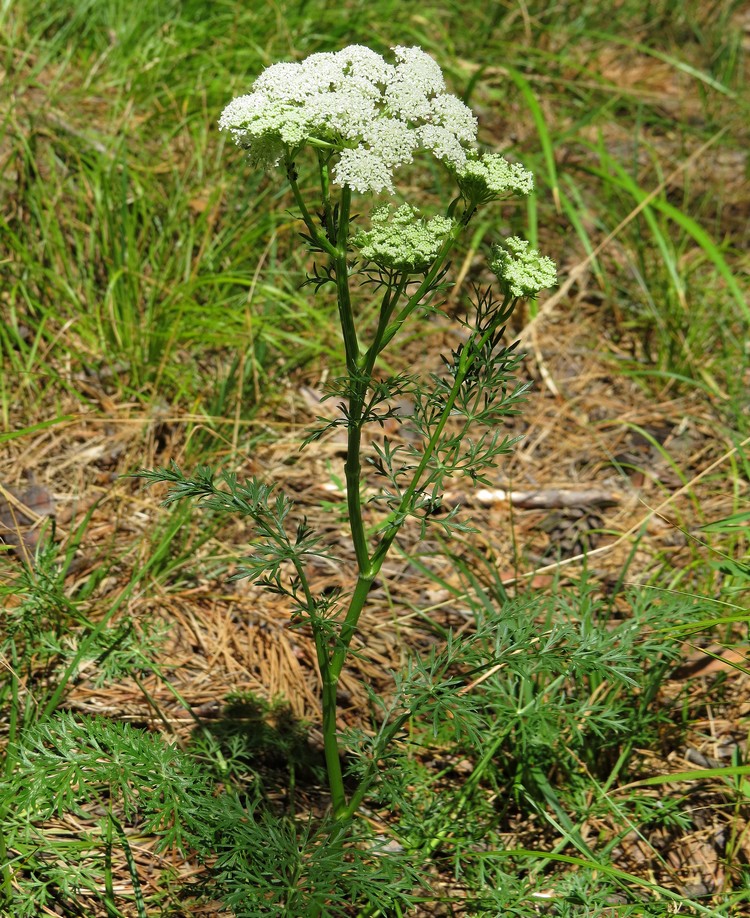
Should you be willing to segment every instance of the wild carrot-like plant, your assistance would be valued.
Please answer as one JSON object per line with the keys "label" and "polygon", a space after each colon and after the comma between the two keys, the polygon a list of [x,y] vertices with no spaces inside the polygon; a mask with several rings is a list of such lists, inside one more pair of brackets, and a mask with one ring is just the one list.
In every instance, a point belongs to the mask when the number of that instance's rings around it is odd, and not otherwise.
{"label": "wild carrot-like plant", "polygon": [[[383,374],[378,360],[410,320],[425,322],[448,282],[448,259],[479,208],[530,194],[534,177],[521,165],[476,148],[477,122],[469,107],[447,91],[439,65],[418,47],[395,47],[393,65],[367,47],[351,46],[337,53],[316,53],[300,63],[278,63],[264,70],[248,93],[229,103],[219,122],[258,168],[283,170],[304,226],[303,241],[316,260],[308,281],[316,293],[335,290],[345,355],[345,369],[326,394],[341,404],[341,416],[310,431],[306,446],[337,425],[347,428],[345,474],[349,525],[356,569],[351,595],[315,594],[308,575],[309,559],[330,556],[328,546],[284,494],[255,477],[241,483],[235,474],[201,467],[189,478],[176,465],[139,473],[149,481],[170,483],[166,504],[195,497],[203,506],[249,518],[256,529],[251,553],[238,572],[288,599],[295,624],[310,626],[321,677],[324,748],[334,818],[350,818],[366,794],[371,775],[366,769],[357,790],[346,795],[337,718],[337,687],[371,588],[400,532],[412,520],[422,535],[431,524],[449,531],[468,528],[453,511],[437,515],[446,480],[463,477],[478,483],[514,443],[503,429],[503,420],[518,411],[527,387],[513,379],[520,357],[504,337],[506,323],[518,301],[556,283],[554,264],[517,237],[496,246],[491,261],[500,292],[480,288],[441,371],[422,379],[411,373]],[[457,190],[442,214],[425,216],[409,202],[393,207],[398,170],[424,154],[435,156],[448,170]],[[397,443],[382,434],[365,456],[362,432],[397,416],[410,435]],[[301,163],[310,156],[316,160],[319,186],[315,192],[300,182]],[[363,462],[365,458],[382,484],[374,497],[363,497]],[[409,712],[398,715],[382,735],[393,737]],[[352,210],[353,195],[379,198],[369,210],[364,199]],[[414,406],[404,417],[404,399]]]}

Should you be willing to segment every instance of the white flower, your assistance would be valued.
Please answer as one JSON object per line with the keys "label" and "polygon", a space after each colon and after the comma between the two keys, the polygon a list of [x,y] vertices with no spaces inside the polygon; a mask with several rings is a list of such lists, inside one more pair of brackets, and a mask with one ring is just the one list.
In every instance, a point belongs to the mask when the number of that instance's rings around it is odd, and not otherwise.
{"label": "white flower", "polygon": [[298,63],[277,63],[266,69],[255,82],[251,93],[235,99],[224,109],[219,122],[220,129],[229,131],[237,144],[247,150],[253,162],[268,168],[307,143],[317,146],[330,144],[339,158],[333,161],[333,181],[361,192],[393,191],[393,174],[398,167],[411,161],[414,153],[423,148],[456,169],[464,167],[467,152],[472,152],[476,136],[476,120],[470,110],[456,97],[445,93],[445,84],[439,65],[419,47],[394,47],[396,63],[391,65],[370,48],[354,45],[335,53],[317,53]]}
{"label": "white flower", "polygon": [[392,65],[387,64],[381,56],[365,46],[357,45],[351,45],[339,52],[336,56],[341,63],[346,72],[348,77],[364,80],[372,84],[386,84],[392,81],[394,77],[395,69]]}
{"label": "white flower", "polygon": [[414,123],[427,120],[430,116],[431,107],[429,97],[417,87],[407,82],[398,81],[390,84],[385,91],[385,101],[392,115],[401,118],[406,122]]}
{"label": "white flower", "polygon": [[340,88],[326,93],[322,93],[310,98],[304,108],[305,119],[311,133],[319,138],[334,141],[338,138],[357,140],[373,123],[377,117],[378,113],[375,101],[351,86],[344,85]]}
{"label": "white flower", "polygon": [[386,88],[385,101],[393,113],[412,123],[421,120],[428,120],[432,112],[432,97],[444,91],[445,85],[439,65],[428,55],[417,47],[408,48],[397,45],[393,50],[399,63],[395,66],[394,76]]}
{"label": "white flower", "polygon": [[466,161],[466,152],[460,140],[449,129],[435,125],[426,125],[418,129],[418,135],[422,146],[430,151],[439,159],[446,161],[455,168],[462,168]]}
{"label": "white flower", "polygon": [[418,143],[418,136],[403,122],[397,119],[387,118],[382,118],[374,121],[363,130],[363,137],[371,149],[379,155],[387,165],[392,166],[400,165],[412,161],[412,155]]}
{"label": "white flower", "polygon": [[359,147],[355,149],[346,149],[342,151],[340,158],[333,171],[333,181],[338,184],[348,186],[354,190],[364,194],[369,191],[378,192],[386,190],[390,193],[394,192],[391,169],[380,155],[363,147]]}
{"label": "white flower", "polygon": [[468,158],[462,168],[457,170],[457,178],[464,197],[477,203],[483,203],[504,195],[526,196],[533,191],[533,174],[519,163],[511,163],[500,154],[486,153],[475,159]]}
{"label": "white flower", "polygon": [[[260,92],[235,98],[225,109],[219,123],[220,130],[230,130],[237,146],[248,149],[251,161],[256,165],[266,168],[277,166],[284,153],[284,144],[276,128],[278,117],[276,105]],[[252,132],[245,126],[251,123],[255,126]]]}
{"label": "white flower", "polygon": [[444,80],[441,69],[431,56],[418,47],[395,46],[392,50],[399,62],[396,67],[396,80],[409,83],[426,94],[433,94],[442,92],[445,88]]}
{"label": "white flower", "polygon": [[506,291],[514,297],[534,297],[539,291],[556,285],[557,281],[556,266],[551,259],[530,248],[529,242],[518,237],[510,237],[505,242],[505,248],[498,246],[495,250],[495,257],[491,263],[491,267]]}
{"label": "white flower", "polygon": [[437,256],[453,223],[449,218],[437,217],[427,220],[419,216],[419,211],[405,203],[394,212],[387,206],[374,210],[371,216],[371,227],[369,231],[359,233],[352,242],[359,247],[364,258],[381,266],[411,272],[421,272],[427,270]]}
{"label": "white flower", "polygon": [[448,94],[441,94],[432,99],[430,107],[430,120],[437,124],[450,130],[459,139],[472,144],[476,138],[477,130],[477,120],[472,111],[458,97]]}
{"label": "white flower", "polygon": [[274,100],[302,103],[315,92],[317,83],[315,75],[305,68],[302,64],[296,63],[281,62],[268,67],[258,78],[254,85],[254,92],[264,93]]}

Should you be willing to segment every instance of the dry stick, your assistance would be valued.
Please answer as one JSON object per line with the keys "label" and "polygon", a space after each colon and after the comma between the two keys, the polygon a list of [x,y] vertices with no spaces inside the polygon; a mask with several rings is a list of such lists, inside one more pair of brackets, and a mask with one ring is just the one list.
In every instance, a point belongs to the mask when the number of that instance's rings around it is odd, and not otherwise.
{"label": "dry stick", "polygon": [[592,252],[570,271],[567,278],[557,291],[544,302],[536,315],[519,333],[519,341],[522,345],[527,342],[541,320],[550,314],[592,262],[617,236],[621,231],[659,195],[664,188],[691,165],[711,147],[729,128],[724,127],[694,152],[670,174],[662,180],[632,212],[626,217],[594,248]]}
{"label": "dry stick", "polygon": [[594,487],[585,489],[577,488],[558,488],[538,489],[531,491],[513,491],[500,488],[487,489],[483,488],[471,493],[446,492],[442,500],[448,504],[458,504],[462,501],[471,501],[484,505],[492,505],[498,503],[508,503],[522,509],[575,508],[592,504],[598,506],[616,505],[621,501],[621,495],[613,491]]}
{"label": "dry stick", "polygon": [[[587,560],[596,555],[603,554],[610,551],[634,534],[652,517],[662,515],[662,510],[682,494],[688,491],[700,480],[748,444],[750,444],[750,436],[722,455],[697,475],[654,508],[648,508],[648,513],[621,535],[613,542],[609,544],[542,567],[516,577],[507,578],[502,581],[504,585],[516,583],[520,580],[525,580],[546,572],[558,570],[565,566],[581,560]],[[639,499],[644,506],[649,507],[640,497]]]}
{"label": "dry stick", "polygon": [[[538,575],[559,570],[578,561],[587,560],[596,555],[601,555],[611,551],[637,532],[652,516],[661,516],[661,511],[682,494],[690,490],[695,484],[737,452],[750,443],[750,436],[722,455],[696,476],[654,508],[649,508],[649,512],[636,523],[623,533],[613,542],[590,551],[567,558],[516,576],[502,579],[503,585],[512,585],[524,580],[532,579]],[[434,604],[423,611],[433,611],[455,603],[456,596]],[[401,617],[402,622],[411,618],[417,617],[419,613],[415,612]],[[646,502],[639,498],[642,504],[647,507]]]}

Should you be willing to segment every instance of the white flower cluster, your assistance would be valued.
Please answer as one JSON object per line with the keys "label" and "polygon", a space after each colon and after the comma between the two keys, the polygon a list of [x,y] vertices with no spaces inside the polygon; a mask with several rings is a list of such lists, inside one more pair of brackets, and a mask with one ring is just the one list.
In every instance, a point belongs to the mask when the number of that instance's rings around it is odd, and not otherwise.
{"label": "white flower cluster", "polygon": [[321,147],[331,146],[340,153],[332,176],[335,182],[361,192],[386,190],[393,193],[393,170],[412,160],[414,153],[423,148],[458,171],[465,166],[476,139],[477,123],[472,111],[456,97],[445,92],[445,84],[439,65],[419,47],[393,47],[396,62],[393,66],[372,50],[355,44],[335,53],[315,53],[299,63],[278,63],[266,69],[255,82],[251,93],[234,99],[224,110],[218,123],[221,130],[229,130],[237,144],[247,150],[253,162],[264,167],[277,166],[285,152],[308,143]]}
{"label": "white flower cluster", "polygon": [[511,194],[519,196],[525,196],[531,193],[534,187],[533,173],[524,168],[520,163],[511,163],[500,154],[486,153],[475,159],[469,159],[462,168],[455,169],[460,189],[466,199],[478,203],[485,203],[498,197]]}
{"label": "white flower cluster", "polygon": [[419,216],[418,210],[405,203],[393,213],[388,205],[372,212],[370,230],[361,232],[352,241],[360,249],[364,258],[381,266],[404,271],[419,272],[426,270],[435,259],[453,223],[449,218],[435,217],[428,221]]}
{"label": "white flower cluster", "polygon": [[510,237],[505,242],[505,248],[498,246],[495,251],[495,256],[490,266],[505,289],[514,297],[534,297],[539,291],[557,285],[556,264],[549,258],[530,248],[529,242],[517,237]]}

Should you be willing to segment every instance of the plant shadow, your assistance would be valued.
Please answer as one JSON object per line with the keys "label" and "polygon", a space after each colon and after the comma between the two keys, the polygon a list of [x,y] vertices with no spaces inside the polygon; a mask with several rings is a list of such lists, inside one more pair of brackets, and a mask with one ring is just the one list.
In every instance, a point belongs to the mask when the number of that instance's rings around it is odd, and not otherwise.
{"label": "plant shadow", "polygon": [[308,724],[296,717],[287,701],[281,700],[267,701],[249,692],[242,692],[228,697],[220,718],[206,727],[224,755],[231,759],[234,769],[248,769],[261,777],[266,786],[288,789],[292,786],[304,787],[325,784],[325,762],[322,748],[317,747],[312,740]]}

